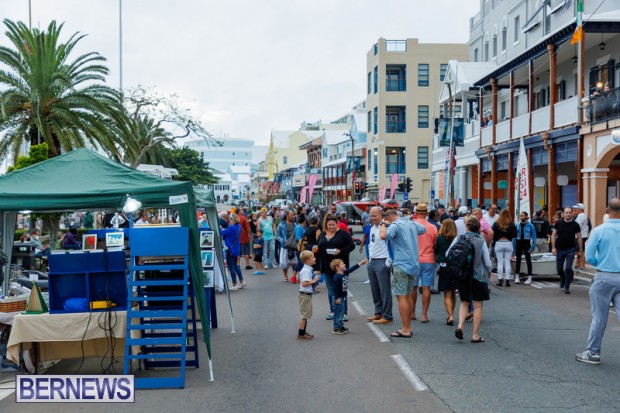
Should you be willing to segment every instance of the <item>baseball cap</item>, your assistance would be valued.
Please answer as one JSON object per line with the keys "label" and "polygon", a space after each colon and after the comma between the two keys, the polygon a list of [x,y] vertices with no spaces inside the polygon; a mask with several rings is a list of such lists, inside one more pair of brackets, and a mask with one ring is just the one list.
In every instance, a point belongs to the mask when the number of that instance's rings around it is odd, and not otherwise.
{"label": "baseball cap", "polygon": [[428,205],[425,203],[419,203],[416,208],[416,211],[419,212],[424,213],[428,212]]}
{"label": "baseball cap", "polygon": [[458,210],[458,214],[467,214],[468,212],[468,208],[465,206],[460,206]]}
{"label": "baseball cap", "polygon": [[584,210],[585,210],[584,205],[582,203],[578,203],[574,205],[573,208],[578,208]]}

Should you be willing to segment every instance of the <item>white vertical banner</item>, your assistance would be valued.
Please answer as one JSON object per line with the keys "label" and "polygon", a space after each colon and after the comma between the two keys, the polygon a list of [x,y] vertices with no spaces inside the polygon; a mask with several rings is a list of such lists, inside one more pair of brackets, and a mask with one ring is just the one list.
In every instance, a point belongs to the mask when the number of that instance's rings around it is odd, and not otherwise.
{"label": "white vertical banner", "polygon": [[521,138],[520,143],[517,172],[516,175],[516,183],[515,188],[517,196],[515,199],[515,204],[519,206],[515,210],[515,217],[518,221],[519,212],[527,212],[528,216],[531,217],[530,195],[529,190],[529,179],[530,181],[528,160],[524,145],[523,138]]}

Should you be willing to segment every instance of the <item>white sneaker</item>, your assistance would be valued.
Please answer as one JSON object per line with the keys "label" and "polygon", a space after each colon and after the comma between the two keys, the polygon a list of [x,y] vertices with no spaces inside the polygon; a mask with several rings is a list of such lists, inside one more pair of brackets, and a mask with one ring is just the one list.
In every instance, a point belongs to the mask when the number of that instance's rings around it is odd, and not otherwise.
{"label": "white sneaker", "polygon": [[515,279],[514,280],[515,284],[519,284],[520,282],[520,277],[517,273],[517,275],[515,275]]}
{"label": "white sneaker", "polygon": [[248,284],[244,281],[242,281],[239,285],[239,289],[242,289],[246,287],[247,285]]}
{"label": "white sneaker", "polygon": [[236,291],[240,288],[237,286],[232,286],[228,289],[231,291]]}
{"label": "white sneaker", "polygon": [[366,280],[368,281],[364,281],[364,284],[369,284],[370,282],[370,280]]}
{"label": "white sneaker", "polygon": [[528,276],[525,282],[523,283],[526,285],[530,285],[532,281],[532,276]]}

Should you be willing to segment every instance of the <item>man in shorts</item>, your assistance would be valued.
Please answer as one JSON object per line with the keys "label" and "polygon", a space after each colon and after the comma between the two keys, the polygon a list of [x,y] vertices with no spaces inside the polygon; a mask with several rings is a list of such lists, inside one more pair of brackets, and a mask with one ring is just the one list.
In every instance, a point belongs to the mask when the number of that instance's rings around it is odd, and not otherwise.
{"label": "man in shorts", "polygon": [[392,294],[396,295],[402,324],[402,328],[391,334],[391,337],[412,338],[411,319],[413,315],[413,303],[411,295],[415,286],[416,276],[419,272],[418,253],[418,235],[426,233],[426,228],[422,225],[415,221],[411,221],[409,216],[400,218],[397,211],[393,209],[384,213],[384,220],[380,227],[379,237],[387,242],[389,255],[392,262]]}
{"label": "man in shorts", "polygon": [[[422,313],[421,322],[426,324],[429,320],[427,314],[430,306],[431,296],[431,289],[434,285],[434,278],[436,267],[434,248],[438,234],[437,227],[427,220],[428,210],[428,205],[425,203],[418,203],[416,210],[418,217],[415,221],[426,228],[426,232],[418,236],[419,258],[419,264],[420,268],[419,272],[420,284],[422,291]],[[416,320],[415,311],[417,300],[417,292],[415,288],[412,294],[413,313],[412,320]]]}

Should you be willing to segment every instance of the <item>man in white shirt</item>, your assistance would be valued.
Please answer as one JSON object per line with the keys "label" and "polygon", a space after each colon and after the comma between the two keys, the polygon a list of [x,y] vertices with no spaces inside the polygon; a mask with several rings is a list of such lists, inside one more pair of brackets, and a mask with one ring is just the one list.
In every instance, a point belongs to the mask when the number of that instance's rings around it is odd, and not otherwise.
{"label": "man in white shirt", "polygon": [[[587,240],[589,236],[589,228],[588,223],[589,219],[584,211],[584,206],[582,203],[578,203],[572,207],[576,214],[575,220],[579,225],[581,229],[581,234],[583,245],[585,251],[585,245]],[[577,262],[576,269],[585,269],[585,254],[581,254],[580,256],[577,256]]]}
{"label": "man in white shirt", "polygon": [[379,233],[382,220],[382,212],[380,207],[373,207],[370,211],[370,222],[372,226],[370,230],[369,239],[369,255],[368,274],[374,306],[374,315],[367,320],[377,324],[392,324],[393,320],[392,309],[392,304],[391,285],[389,269],[389,256],[386,241],[380,238]]}
{"label": "man in white shirt", "polygon": [[496,204],[492,204],[489,209],[488,211],[483,217],[490,226],[492,227],[494,223],[498,220],[499,216],[499,214],[497,214],[497,206]]}
{"label": "man in white shirt", "polygon": [[134,224],[134,226],[138,226],[147,225],[149,224],[148,215],[144,210],[141,215],[139,220],[137,220]]}
{"label": "man in white shirt", "polygon": [[464,220],[468,213],[468,208],[465,206],[461,206],[458,210],[458,218],[455,222],[455,223],[457,230],[457,234],[460,235],[464,235],[468,232],[465,225]]}

